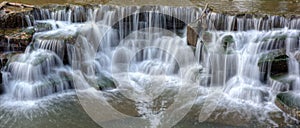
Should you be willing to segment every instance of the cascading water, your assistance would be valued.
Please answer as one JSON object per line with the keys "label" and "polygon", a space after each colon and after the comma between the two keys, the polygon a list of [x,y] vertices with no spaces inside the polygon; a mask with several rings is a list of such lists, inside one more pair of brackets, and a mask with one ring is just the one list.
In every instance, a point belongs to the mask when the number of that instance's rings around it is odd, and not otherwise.
{"label": "cascading water", "polygon": [[[13,57],[3,71],[3,82],[5,86],[5,99],[16,104],[39,101],[50,103],[52,97],[75,88],[80,99],[82,93],[99,97],[98,102],[120,105],[121,104],[128,108],[127,112],[131,115],[143,118],[147,121],[147,127],[165,127],[164,123],[169,121],[172,116],[165,114],[166,109],[175,101],[175,93],[185,90],[192,94],[194,90],[198,91],[196,103],[192,109],[192,113],[200,113],[199,118],[204,121],[234,125],[230,122],[242,120],[237,124],[241,126],[250,125],[254,127],[277,126],[279,122],[274,121],[270,113],[279,113],[274,104],[275,95],[284,88],[296,91],[300,89],[299,58],[299,30],[290,30],[298,27],[296,19],[290,22],[278,17],[252,19],[246,16],[242,17],[227,16],[211,13],[207,16],[208,26],[208,31],[203,31],[195,50],[186,44],[185,26],[199,18],[202,11],[198,8],[192,7],[146,6],[118,6],[106,5],[78,6],[68,5],[68,7],[58,6],[51,6],[46,9],[34,9],[35,25],[40,24],[45,28],[37,29],[30,46],[28,46],[25,53]],[[284,57],[288,66],[287,77],[293,82],[290,88],[271,81],[272,69],[272,60],[279,56]],[[195,102],[183,97],[185,104],[177,107],[174,111],[181,111],[184,107]],[[222,114],[212,112],[206,116],[200,114],[216,110]],[[228,31],[213,31],[214,28]],[[3,125],[8,125],[10,121],[5,121]],[[229,120],[222,122],[227,116]],[[259,121],[258,125],[251,123]],[[87,114],[94,115],[87,110]],[[187,119],[192,115],[188,114]]]}

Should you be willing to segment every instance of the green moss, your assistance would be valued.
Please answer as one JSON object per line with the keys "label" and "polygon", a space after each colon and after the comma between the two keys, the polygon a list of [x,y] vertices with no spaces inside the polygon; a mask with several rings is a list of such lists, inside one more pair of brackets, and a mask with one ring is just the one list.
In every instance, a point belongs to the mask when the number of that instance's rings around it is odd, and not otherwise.
{"label": "green moss", "polygon": [[300,95],[295,92],[283,92],[285,93],[280,93],[277,95],[277,99],[282,103],[286,105],[291,108],[295,108],[299,110],[300,110]]}
{"label": "green moss", "polygon": [[285,56],[285,51],[283,50],[276,50],[272,51],[267,54],[262,55],[260,59],[259,58],[258,66],[260,66],[265,63],[272,62],[286,61],[290,58],[286,55]]}

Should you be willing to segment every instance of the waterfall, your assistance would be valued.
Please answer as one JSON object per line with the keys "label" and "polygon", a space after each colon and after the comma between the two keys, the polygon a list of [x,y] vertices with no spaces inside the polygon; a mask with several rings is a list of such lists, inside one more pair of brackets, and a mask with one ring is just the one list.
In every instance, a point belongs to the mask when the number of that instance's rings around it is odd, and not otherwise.
{"label": "waterfall", "polygon": [[210,30],[223,30],[238,31],[259,30],[274,30],[280,28],[299,29],[300,22],[299,18],[296,18],[292,16],[290,17],[285,17],[281,16],[273,15],[258,16],[254,14],[246,14],[236,15],[234,16],[220,13],[210,12],[207,17],[207,22],[210,22],[208,28]]}
{"label": "waterfall", "polygon": [[263,102],[270,92],[262,91],[268,86],[264,77],[264,71],[270,77],[272,70],[263,68],[265,65],[271,67],[272,63],[269,61],[273,59],[275,60],[278,55],[286,55],[290,58],[283,63],[288,63],[289,70],[285,72],[285,73],[296,77],[293,83],[293,90],[298,89],[299,64],[295,58],[294,54],[298,52],[299,34],[298,30],[281,29],[283,30],[265,31],[258,31],[254,30],[245,32],[241,31],[234,32],[208,31],[209,39],[205,39],[204,42],[207,51],[199,54],[205,54],[206,58],[202,62],[208,67],[212,75],[210,80],[211,85],[216,85],[223,86],[225,92],[234,97],[252,101],[256,103],[260,103]]}
{"label": "waterfall", "polygon": [[[130,100],[137,117],[141,117],[151,127],[163,127],[166,123],[173,123],[185,116],[168,114],[166,109],[172,102],[181,101],[173,108],[173,112],[182,112],[185,107],[191,109],[194,102],[193,98],[197,98],[194,108],[198,110],[190,112],[200,114],[199,120],[218,118],[219,114],[213,114],[214,109],[224,109],[222,114],[230,116],[231,112],[236,112],[248,122],[255,115],[253,120],[277,126],[269,116],[273,112],[278,112],[274,104],[275,95],[281,91],[299,91],[300,87],[299,48],[299,19],[289,19],[279,16],[268,16],[258,17],[249,14],[232,16],[209,12],[203,24],[208,25],[200,32],[196,47],[189,46],[187,42],[186,25],[198,20],[202,11],[199,7],[145,6],[88,5],[84,6],[70,5],[50,5],[42,8],[35,8],[32,12],[35,20],[33,25],[36,31],[31,43],[23,54],[14,55],[2,70],[2,76],[5,94],[12,101],[34,101],[76,89],[79,101],[85,96],[92,96],[101,102],[103,106],[115,101],[109,101],[122,94],[125,100]],[[176,98],[174,93],[181,92],[187,96]],[[85,108],[92,117],[94,113]],[[210,113],[217,117],[211,117]],[[284,83],[281,79],[289,82]],[[120,118],[111,118],[115,120]]]}
{"label": "waterfall", "polygon": [[60,69],[63,65],[63,64],[57,55],[51,52],[42,50],[35,50],[30,53],[26,53],[19,56],[8,65],[5,70],[3,77],[4,82],[7,93],[13,98],[17,100],[30,100],[35,99],[52,94],[52,93],[66,90],[72,88],[72,85],[70,84],[68,79],[70,79],[66,70]]}

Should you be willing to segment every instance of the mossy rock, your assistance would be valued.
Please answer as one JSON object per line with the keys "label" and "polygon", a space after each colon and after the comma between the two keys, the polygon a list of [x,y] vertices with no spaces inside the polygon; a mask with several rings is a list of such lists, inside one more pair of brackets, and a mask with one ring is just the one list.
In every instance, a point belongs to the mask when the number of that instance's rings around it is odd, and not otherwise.
{"label": "mossy rock", "polygon": [[275,104],[283,111],[298,119],[300,119],[300,92],[285,92],[283,93],[279,93],[276,97],[276,99]]}
{"label": "mossy rock", "polygon": [[100,77],[97,81],[97,85],[100,90],[107,90],[116,88],[116,84],[113,79],[112,77],[104,76],[104,75]]}
{"label": "mossy rock", "polygon": [[222,38],[222,43],[223,47],[226,52],[230,52],[228,51],[229,49],[227,48],[231,47],[234,42],[235,42],[233,36],[231,35],[226,35],[226,36]]}

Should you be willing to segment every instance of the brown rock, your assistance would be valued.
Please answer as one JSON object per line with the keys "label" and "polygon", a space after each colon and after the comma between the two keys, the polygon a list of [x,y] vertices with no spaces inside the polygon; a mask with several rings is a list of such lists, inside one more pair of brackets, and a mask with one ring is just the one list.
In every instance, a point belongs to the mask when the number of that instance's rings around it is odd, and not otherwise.
{"label": "brown rock", "polygon": [[17,51],[21,52],[25,51],[26,48],[30,43],[32,39],[34,32],[34,30],[32,29],[4,29],[0,31],[0,48],[1,52],[6,52]]}
{"label": "brown rock", "polygon": [[188,45],[190,45],[196,47],[199,35],[198,36],[199,28],[199,21],[197,21],[192,23],[191,23],[187,25],[187,41]]}
{"label": "brown rock", "polygon": [[30,26],[33,24],[33,18],[31,14],[31,10],[33,9],[33,6],[29,5],[27,5],[16,3],[4,2],[0,4],[0,27],[1,29],[6,28],[18,28]]}

